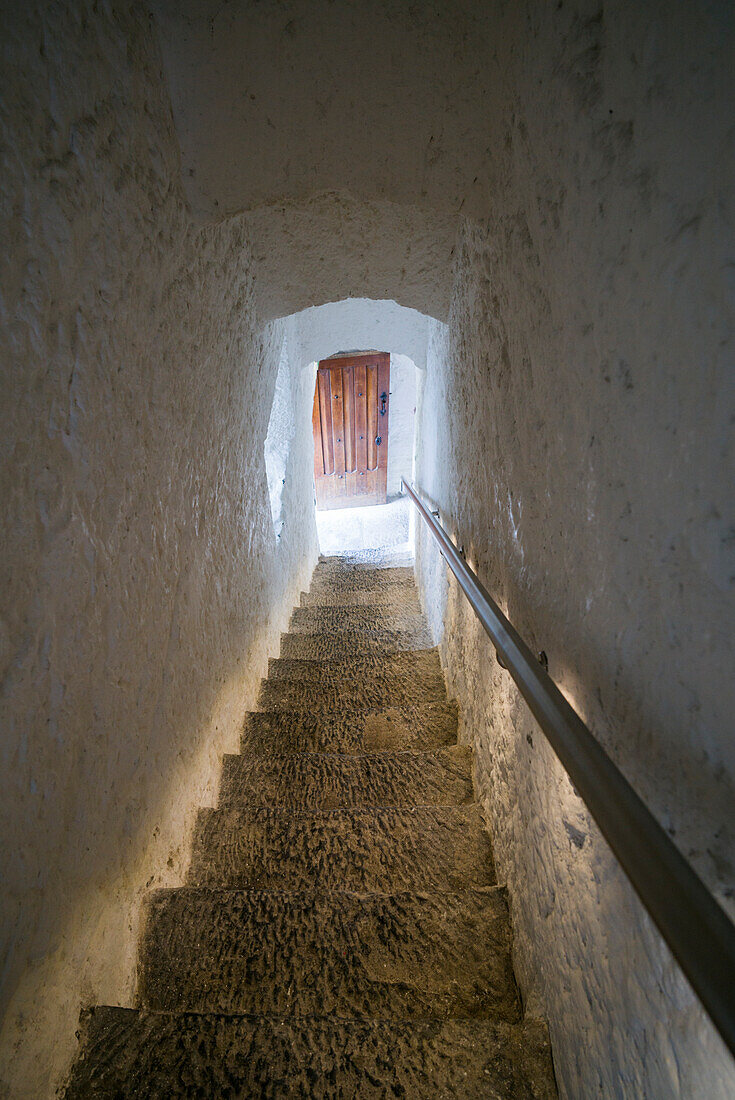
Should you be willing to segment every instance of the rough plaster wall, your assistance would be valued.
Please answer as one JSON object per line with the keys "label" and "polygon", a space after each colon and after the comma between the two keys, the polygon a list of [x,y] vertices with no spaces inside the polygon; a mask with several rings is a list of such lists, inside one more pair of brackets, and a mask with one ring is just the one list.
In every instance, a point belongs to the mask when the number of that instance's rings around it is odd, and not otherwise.
{"label": "rough plaster wall", "polygon": [[[313,514],[314,496],[313,475],[313,445],[311,421],[315,380],[315,367],[304,369],[295,345],[293,324],[287,319],[269,324],[266,330],[276,333],[281,349],[264,448],[267,481],[274,535],[279,549],[286,520],[298,523],[301,531],[309,531],[309,561],[313,555],[314,523]],[[298,537],[293,535],[283,544],[288,547],[287,555],[291,555],[298,545]]]}
{"label": "rough plaster wall", "polygon": [[[505,122],[493,215],[481,227],[468,227],[461,247],[449,330],[433,324],[421,409],[417,480],[456,531],[481,577],[532,646],[547,651],[551,674],[718,897],[732,912],[735,749],[733,739],[733,456],[732,291],[734,210],[732,178],[733,8],[723,4],[563,4],[508,4],[495,66]],[[422,528],[417,563],[423,596],[463,713],[463,738],[477,747],[479,789],[489,810],[500,877],[511,887],[518,975],[531,1007],[548,1014],[561,1093],[567,1097],[725,1098],[735,1095],[734,1066],[538,731]]]}
{"label": "rough plaster wall", "polygon": [[1,235],[6,245],[1,288],[3,558],[1,623],[2,1002],[4,1015],[0,1095],[46,1096],[73,1051],[80,1003],[132,1003],[138,910],[145,889],[182,880],[194,810],[213,799],[220,754],[236,747],[238,726],[300,587],[305,587],[317,552],[311,492],[310,394],[295,390],[304,406],[293,413],[304,429],[293,438],[284,537],[275,545],[262,452],[285,327],[279,323],[260,332],[253,309],[247,240],[239,223],[199,232],[191,229],[178,186],[178,155],[159,61],[144,11],[88,2],[16,6],[3,31]]}
{"label": "rough plaster wall", "polygon": [[264,455],[272,520],[275,537],[279,539],[282,528],[282,499],[286,478],[286,465],[291,442],[290,421],[291,405],[290,382],[287,349],[284,341],[278,368],[276,383],[264,447]]}
{"label": "rough plaster wall", "polygon": [[276,324],[276,330],[282,332],[280,356],[264,449],[264,454],[272,521],[276,539],[279,543],[287,517],[292,514],[303,521],[303,502],[299,499],[304,493],[307,501],[313,501],[313,488],[303,470],[303,463],[309,452],[308,439],[315,378],[315,370],[303,370],[300,362],[294,356],[292,325]]}
{"label": "rough plaster wall", "polygon": [[395,353],[391,355],[390,376],[389,442],[387,476],[387,493],[389,498],[399,493],[401,489],[401,479],[404,475],[410,479],[413,474],[414,446],[414,426],[416,403],[416,380],[417,370],[413,361],[407,356]]}

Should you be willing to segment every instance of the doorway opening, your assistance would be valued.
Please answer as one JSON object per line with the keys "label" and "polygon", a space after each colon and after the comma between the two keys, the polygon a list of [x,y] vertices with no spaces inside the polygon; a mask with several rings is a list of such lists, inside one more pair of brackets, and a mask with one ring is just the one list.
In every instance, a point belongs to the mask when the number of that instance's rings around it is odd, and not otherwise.
{"label": "doorway opening", "polygon": [[318,364],[313,407],[314,469],[317,507],[319,511],[386,504],[387,500],[387,467],[389,443],[390,356],[384,353],[370,352],[361,354],[337,355]]}
{"label": "doorway opening", "polygon": [[390,547],[409,549],[412,544],[412,517],[406,500],[400,494],[401,476],[411,477],[413,472],[415,415],[417,384],[415,363],[408,356],[374,350],[340,351],[318,362],[313,403],[314,473],[317,525],[322,553],[340,553]]}

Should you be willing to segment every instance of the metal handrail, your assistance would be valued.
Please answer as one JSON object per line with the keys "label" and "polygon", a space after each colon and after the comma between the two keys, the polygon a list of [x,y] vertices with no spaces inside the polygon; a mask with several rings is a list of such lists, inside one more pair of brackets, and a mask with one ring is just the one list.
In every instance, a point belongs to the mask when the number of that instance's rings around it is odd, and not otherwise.
{"label": "metal handrail", "polygon": [[506,667],[599,828],[731,1053],[735,1056],[735,926],[589,730],[473,572],[440,523],[426,507],[412,486],[403,479],[402,484],[441,548],[442,553]]}

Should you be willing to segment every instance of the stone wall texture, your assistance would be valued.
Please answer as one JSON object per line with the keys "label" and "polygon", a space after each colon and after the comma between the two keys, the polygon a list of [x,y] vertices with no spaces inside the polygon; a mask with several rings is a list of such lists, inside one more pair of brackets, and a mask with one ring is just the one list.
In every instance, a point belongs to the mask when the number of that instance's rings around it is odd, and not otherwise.
{"label": "stone wall texture", "polygon": [[0,808],[2,844],[2,1097],[44,1097],[69,1062],[81,1003],[132,1003],[139,900],[147,887],[182,882],[194,809],[213,800],[220,755],[236,749],[240,721],[315,560],[309,387],[293,384],[295,430],[286,467],[282,538],[276,543],[268,500],[263,448],[285,330],[278,322],[262,329],[254,312],[249,248],[241,222],[193,230],[180,188],[180,169],[165,83],[148,15],[141,7],[80,2],[3,5],[0,222],[5,249],[0,283],[3,541],[0,624]]}
{"label": "stone wall texture", "polygon": [[[726,4],[504,4],[494,68],[500,118],[493,215],[463,231],[449,327],[434,322],[419,413],[418,482],[466,548],[468,559],[531,646],[548,653],[550,673],[720,900],[731,912],[734,884],[733,599],[733,345],[733,10]],[[511,889],[517,968],[524,993],[549,1019],[560,1093],[567,1097],[724,1099],[735,1094],[735,1068],[529,714],[423,530],[417,553],[422,596],[462,711],[463,738],[477,750],[477,781],[491,818],[498,875]]]}

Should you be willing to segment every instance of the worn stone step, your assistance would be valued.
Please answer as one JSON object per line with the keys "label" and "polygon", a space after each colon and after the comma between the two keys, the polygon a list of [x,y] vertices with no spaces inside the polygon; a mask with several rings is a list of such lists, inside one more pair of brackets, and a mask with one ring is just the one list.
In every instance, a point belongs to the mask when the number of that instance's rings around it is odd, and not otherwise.
{"label": "worn stone step", "polygon": [[329,578],[313,578],[308,591],[301,592],[301,604],[305,606],[303,598],[308,596],[311,604],[327,606],[336,605],[367,605],[396,603],[400,606],[406,602],[415,608],[418,604],[418,592],[413,582],[395,580],[384,583],[374,579],[374,575],[366,573],[364,582],[360,583],[353,579],[333,580]]}
{"label": "worn stone step", "polygon": [[280,653],[282,658],[328,660],[340,659],[348,655],[389,655],[400,652],[434,648],[429,629],[425,627],[418,631],[396,631],[377,629],[326,634],[286,633],[281,635]]}
{"label": "worn stone step", "polygon": [[379,593],[399,588],[405,591],[415,591],[415,581],[412,570],[397,570],[393,569],[377,570],[358,570],[334,572],[326,572],[317,567],[312,575],[309,592],[313,593],[317,591],[346,593],[359,592]]}
{"label": "worn stone step", "polygon": [[490,843],[478,805],[471,806],[352,809],[308,814],[273,808],[203,809],[198,814],[189,877],[190,885],[221,885],[241,889],[298,890],[310,889],[389,893],[402,890],[453,892],[472,886],[486,886],[494,883]]}
{"label": "worn stone step", "polygon": [[83,1055],[74,1066],[63,1100],[179,1100],[258,1097],[264,1100],[373,1100],[377,1097],[404,1097],[410,1100],[555,1100],[556,1095],[547,1030],[539,1020],[516,1024],[462,1019],[434,1021],[347,1020],[321,1016],[290,1018],[213,1014],[162,1014],[130,1009],[105,1007],[88,1010],[81,1016],[80,1033]]}
{"label": "worn stone step", "polygon": [[300,606],[304,608],[315,607],[349,607],[364,606],[389,610],[393,613],[420,613],[420,607],[417,588],[403,584],[373,587],[369,589],[323,587],[317,586],[315,590],[301,593]]}
{"label": "worn stone step", "polygon": [[312,586],[315,581],[329,580],[338,583],[351,583],[355,581],[359,582],[368,577],[372,583],[392,583],[397,582],[413,584],[415,580],[413,566],[389,566],[382,568],[376,568],[367,563],[340,562],[336,564],[332,561],[324,561],[318,563],[312,575]]}
{"label": "worn stone step", "polygon": [[298,607],[294,609],[289,627],[291,633],[353,634],[357,632],[383,631],[419,633],[427,631],[424,616],[417,610],[403,611],[387,606],[376,605],[372,607],[354,605],[341,607]]}
{"label": "worn stone step", "polygon": [[327,679],[306,682],[298,680],[276,679],[262,681],[258,699],[258,705],[261,710],[311,709],[316,713],[336,713],[340,711],[365,711],[392,706],[416,705],[430,702],[437,704],[447,699],[444,677],[438,673],[417,679],[404,678],[384,680],[379,677],[365,678],[361,681],[343,682]]}
{"label": "worn stone step", "polygon": [[161,1011],[217,1011],[299,1016],[317,1013],[402,1019],[456,1016],[518,1020],[519,1004],[510,959],[510,931],[505,890],[495,887],[468,889],[459,894],[402,893],[398,894],[241,891],[187,887],[154,892],[148,899],[145,932],[142,942],[139,992],[142,1006]]}
{"label": "worn stone step", "polygon": [[312,709],[259,711],[246,714],[241,741],[241,752],[253,754],[279,754],[299,752],[352,753],[383,751],[427,750],[455,743],[457,739],[458,718],[456,702],[444,701],[438,704],[417,705],[412,707],[378,709],[372,712],[347,711],[336,714],[315,714]]}
{"label": "worn stone step", "polygon": [[224,756],[219,800],[221,807],[236,804],[280,807],[304,810],[325,810],[363,806],[461,805],[472,801],[474,796],[471,773],[471,751],[463,746],[455,745],[427,752],[384,752],[360,755],[348,754],[307,753],[276,755],[228,755]]}
{"label": "worn stone step", "polygon": [[552,1100],[556,1095],[546,1032],[542,1024],[520,1023],[520,1004],[511,964],[511,936],[506,892],[495,885],[490,845],[472,789],[470,751],[457,745],[457,707],[447,699],[440,663],[419,607],[409,558],[369,554],[322,559],[260,692],[261,710],[245,717],[241,755],[224,759],[219,808],[199,811],[187,887],[157,891],[148,898],[139,952],[139,1010],[97,1009],[82,1017],[82,1056],[74,1067],[65,1100],[218,1097],[481,1097],[491,1100]]}
{"label": "worn stone step", "polygon": [[377,678],[384,683],[399,683],[403,680],[414,681],[443,676],[437,648],[393,654],[347,656],[335,659],[299,659],[282,657],[269,659],[268,682],[279,680],[297,680],[303,682],[331,683],[345,685]]}

